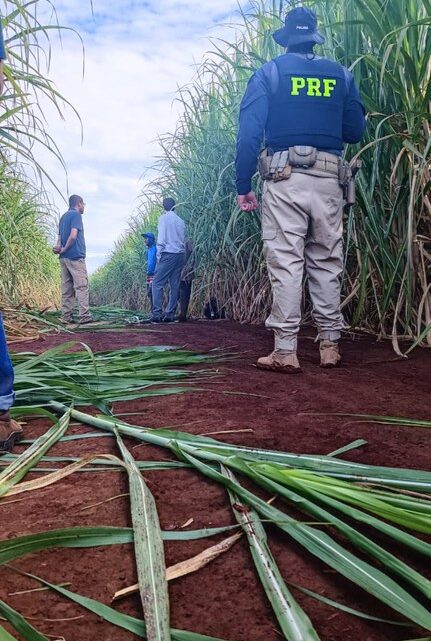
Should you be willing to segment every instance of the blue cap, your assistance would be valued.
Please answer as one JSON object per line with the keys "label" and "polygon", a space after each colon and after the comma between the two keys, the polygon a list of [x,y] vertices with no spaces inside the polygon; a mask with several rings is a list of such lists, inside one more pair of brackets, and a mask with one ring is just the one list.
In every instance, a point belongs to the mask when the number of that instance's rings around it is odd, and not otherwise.
{"label": "blue cap", "polygon": [[150,239],[155,240],[155,235],[151,232],[145,232],[147,233],[142,233],[142,236]]}
{"label": "blue cap", "polygon": [[289,12],[285,19],[285,26],[273,32],[273,38],[280,46],[285,47],[307,43],[324,44],[325,38],[317,30],[317,18],[315,13],[311,10],[305,7],[297,7]]}

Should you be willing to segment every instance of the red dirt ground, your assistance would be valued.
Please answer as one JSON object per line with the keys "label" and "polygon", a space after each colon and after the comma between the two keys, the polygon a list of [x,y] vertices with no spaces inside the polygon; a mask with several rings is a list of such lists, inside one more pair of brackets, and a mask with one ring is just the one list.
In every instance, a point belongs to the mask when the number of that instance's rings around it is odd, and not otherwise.
{"label": "red dirt ground", "polygon": [[[348,454],[349,459],[372,464],[431,469],[431,443],[426,429],[359,423],[333,416],[312,416],[313,412],[353,412],[394,415],[427,419],[431,417],[430,352],[417,349],[409,359],[396,359],[390,345],[362,337],[343,341],[344,366],[335,372],[318,369],[318,349],[310,335],[301,336],[299,353],[304,372],[297,376],[260,372],[253,366],[257,357],[271,350],[271,335],[261,327],[242,326],[228,321],[209,321],[117,332],[79,334],[78,338],[98,350],[145,344],[174,344],[197,350],[223,347],[239,353],[239,358],[219,364],[220,378],[204,384],[209,391],[116,404],[115,411],[141,412],[129,419],[132,423],[156,427],[169,426],[200,434],[222,430],[252,429],[251,432],[214,436],[233,443],[304,453],[328,453],[358,438],[365,438],[369,444]],[[199,572],[170,583],[171,626],[234,641],[276,641],[281,638],[273,615],[255,573],[245,541],[238,542],[233,549]],[[126,478],[118,472],[102,473],[77,473],[50,487],[28,494],[22,502],[7,504],[8,498],[0,502],[2,539],[67,526],[100,525],[131,526],[127,497],[94,505],[127,492]],[[54,583],[69,582],[71,590],[109,604],[114,591],[136,582],[132,547],[123,545],[103,548],[54,550],[25,557],[13,563],[19,569],[39,575]],[[17,591],[39,586],[8,568],[0,567],[0,597],[27,617],[39,630],[54,639],[73,641],[131,641],[136,636],[110,625],[66,600],[46,591],[12,596]],[[157,502],[162,529],[178,528],[192,518],[191,529],[234,523],[224,490],[187,469],[144,473]],[[269,544],[285,578],[376,616],[396,619],[394,613],[313,558],[286,536],[269,529]],[[292,590],[313,621],[322,641],[399,641],[425,635],[423,631],[370,622],[343,613]],[[49,454],[79,456],[90,453],[117,453],[110,437],[57,444]],[[213,538],[189,542],[168,542],[165,547],[167,565],[191,557],[218,540]],[[135,457],[143,460],[171,458],[166,451],[128,441]],[[54,335],[43,342],[22,345],[22,351],[40,351],[67,339]],[[139,599],[134,595],[117,606],[120,611],[141,617]],[[28,437],[36,437],[47,427],[38,420],[27,427]],[[409,556],[409,562],[423,572],[423,560]],[[70,432],[92,431],[74,425]],[[243,395],[225,395],[225,391],[243,392]]]}

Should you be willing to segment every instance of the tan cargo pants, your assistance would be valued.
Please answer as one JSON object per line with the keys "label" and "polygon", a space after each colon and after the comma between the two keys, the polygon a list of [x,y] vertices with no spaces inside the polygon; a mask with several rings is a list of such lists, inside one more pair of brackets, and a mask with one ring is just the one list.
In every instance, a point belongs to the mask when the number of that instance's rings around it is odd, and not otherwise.
{"label": "tan cargo pants", "polygon": [[88,278],[85,259],[72,260],[65,258],[60,258],[61,272],[62,308],[62,320],[66,322],[71,322],[75,299],[78,303],[79,309],[79,318],[81,322],[91,320],[91,316],[89,310],[89,295]]}
{"label": "tan cargo pants", "polygon": [[339,340],[340,331],[345,325],[340,309],[340,277],[343,267],[342,228],[343,198],[337,176],[318,176],[307,173],[293,172],[288,180],[278,181],[265,181],[263,191],[262,214],[262,233],[264,253],[273,293],[272,311],[266,322],[266,327],[275,331],[275,351],[296,352],[301,312],[303,273],[305,264],[313,310],[313,318],[317,325],[320,339]]}

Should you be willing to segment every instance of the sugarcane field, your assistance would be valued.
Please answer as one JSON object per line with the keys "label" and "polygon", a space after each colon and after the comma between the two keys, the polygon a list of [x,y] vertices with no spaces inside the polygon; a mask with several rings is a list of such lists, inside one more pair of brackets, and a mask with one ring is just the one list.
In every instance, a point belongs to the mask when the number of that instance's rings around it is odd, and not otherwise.
{"label": "sugarcane field", "polygon": [[431,0],[205,0],[102,3],[98,0],[1,0],[0,17],[0,641],[431,641],[431,22]]}

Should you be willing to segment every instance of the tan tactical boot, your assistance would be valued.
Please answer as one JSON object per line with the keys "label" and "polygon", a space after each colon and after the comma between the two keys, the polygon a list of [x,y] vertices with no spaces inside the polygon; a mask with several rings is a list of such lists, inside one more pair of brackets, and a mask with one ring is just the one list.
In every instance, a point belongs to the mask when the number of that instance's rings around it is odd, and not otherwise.
{"label": "tan tactical boot", "polygon": [[257,362],[257,368],[264,370],[269,370],[292,374],[300,372],[301,370],[299,362],[296,353],[288,354],[286,355],[280,354],[274,351],[267,356],[259,358]]}
{"label": "tan tactical boot", "polygon": [[326,340],[322,340],[320,343],[320,366],[324,368],[334,368],[339,366],[341,362],[341,356],[339,351],[339,347],[337,342]]}
{"label": "tan tactical boot", "polygon": [[8,412],[0,413],[0,452],[10,452],[17,441],[19,441],[22,436],[23,431],[20,425],[14,420],[10,416]]}

